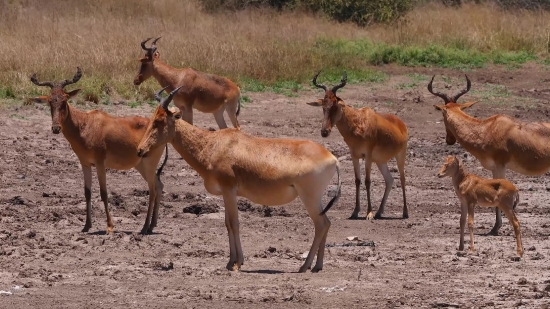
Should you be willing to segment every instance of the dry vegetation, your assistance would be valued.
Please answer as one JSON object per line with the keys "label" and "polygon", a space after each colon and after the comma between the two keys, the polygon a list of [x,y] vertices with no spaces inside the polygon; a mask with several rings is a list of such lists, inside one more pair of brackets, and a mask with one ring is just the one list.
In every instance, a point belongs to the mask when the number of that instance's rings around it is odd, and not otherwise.
{"label": "dry vegetation", "polygon": [[[334,79],[338,79],[341,69],[352,70],[351,78],[376,79],[367,68],[368,64],[395,62],[407,65],[439,65],[443,66],[478,65],[491,61],[498,63],[509,61],[522,62],[548,53],[550,26],[550,12],[503,12],[490,5],[465,5],[458,9],[432,4],[415,9],[394,25],[377,25],[365,29],[349,24],[339,24],[322,17],[293,12],[280,13],[270,10],[251,10],[212,15],[202,12],[195,1],[160,0],[156,1],[132,0],[127,1],[107,0],[71,0],[63,1],[16,0],[0,2],[0,97],[26,96],[41,91],[31,85],[27,76],[36,71],[42,79],[57,79],[71,77],[77,65],[83,67],[84,75],[80,85],[87,93],[106,98],[114,93],[128,99],[144,99],[157,84],[151,80],[138,89],[131,84],[138,69],[137,59],[143,55],[138,43],[146,37],[163,36],[158,45],[162,59],[174,66],[191,66],[200,70],[227,76],[245,85],[253,85],[258,81],[269,84],[288,80],[300,83],[308,80],[314,71],[323,68],[334,71]],[[520,56],[506,57],[508,51],[521,51]]]}

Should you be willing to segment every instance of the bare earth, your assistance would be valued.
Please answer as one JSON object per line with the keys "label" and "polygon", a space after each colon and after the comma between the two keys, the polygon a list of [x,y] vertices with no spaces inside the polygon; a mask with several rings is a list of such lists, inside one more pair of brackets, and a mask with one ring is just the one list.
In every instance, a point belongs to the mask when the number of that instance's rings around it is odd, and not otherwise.
{"label": "bare earth", "polygon": [[[347,86],[338,93],[350,105],[357,107],[369,106],[380,112],[394,113],[406,121],[410,134],[406,171],[410,219],[401,220],[402,202],[399,180],[394,160],[389,164],[395,179],[383,220],[365,221],[366,195],[363,189],[361,220],[347,220],[354,207],[355,184],[347,147],[336,129],[327,140],[320,137],[321,110],[304,104],[322,95],[318,90],[306,89],[291,97],[272,93],[244,93],[253,101],[245,104],[239,119],[244,131],[257,136],[310,139],[322,144],[340,158],[343,174],[342,198],[328,213],[331,222],[324,268],[320,273],[296,274],[313,239],[313,225],[299,199],[283,207],[269,208],[240,200],[241,239],[246,261],[239,273],[225,270],[229,252],[221,198],[207,194],[198,175],[170,148],[170,158],[162,176],[165,188],[158,226],[154,235],[139,236],[146,210],[147,186],[136,171],[109,171],[107,179],[112,211],[115,221],[115,234],[104,235],[106,223],[95,174],[93,189],[94,220],[91,233],[80,233],[86,217],[82,174],[78,161],[63,136],[52,134],[49,107],[16,104],[0,109],[0,291],[0,308],[209,308],[232,307],[249,308],[282,306],[292,308],[447,308],[550,308],[550,182],[548,177],[527,177],[508,171],[507,176],[520,190],[520,205],[517,210],[526,251],[521,261],[514,259],[516,248],[512,227],[505,218],[499,236],[485,236],[495,222],[492,210],[476,208],[475,230],[476,253],[457,252],[459,237],[459,206],[449,178],[439,179],[436,174],[446,155],[453,154],[460,156],[470,171],[486,177],[491,175],[458,145],[448,146],[444,143],[444,127],[441,114],[431,106],[441,100],[428,94],[426,85],[431,74],[439,74],[434,85],[439,91],[454,92],[465,85],[462,73],[452,70],[386,66],[374,68],[389,73],[389,81]],[[529,64],[514,70],[492,67],[468,72],[474,87],[461,100],[480,100],[468,112],[475,117],[486,117],[496,113],[504,113],[523,121],[549,121],[550,79],[545,67]],[[153,108],[146,104],[133,108],[123,105],[88,105],[76,105],[82,109],[100,108],[115,115],[151,115]],[[378,170],[373,168],[373,201],[376,211],[383,193],[383,180]],[[195,112],[196,125],[205,128],[216,127],[213,116]],[[356,236],[363,242],[346,240],[347,236]]]}

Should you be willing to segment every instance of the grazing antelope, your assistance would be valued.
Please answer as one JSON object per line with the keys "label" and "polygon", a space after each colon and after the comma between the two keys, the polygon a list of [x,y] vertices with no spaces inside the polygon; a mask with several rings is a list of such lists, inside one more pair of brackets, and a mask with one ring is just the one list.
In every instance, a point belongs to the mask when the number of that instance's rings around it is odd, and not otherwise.
{"label": "grazing antelope", "polygon": [[454,156],[448,156],[437,176],[441,178],[447,176],[451,177],[455,191],[461,203],[460,236],[459,251],[464,250],[464,231],[466,220],[466,215],[468,215],[468,224],[470,236],[470,252],[474,251],[473,229],[474,215],[474,208],[476,204],[482,207],[495,207],[501,210],[506,215],[514,229],[517,245],[517,253],[521,258],[523,251],[519,222],[514,212],[519,200],[519,195],[518,190],[510,181],[503,179],[485,179],[473,174],[468,173],[458,158]]}
{"label": "grazing antelope", "polygon": [[140,59],[141,65],[139,72],[134,80],[134,85],[139,85],[152,76],[157,80],[161,87],[167,87],[167,91],[172,91],[179,86],[183,86],[174,98],[174,104],[180,109],[183,120],[193,125],[193,108],[205,113],[212,113],[220,129],[228,128],[227,127],[223,114],[226,110],[234,128],[240,129],[237,118],[240,112],[240,89],[233,82],[226,78],[197,71],[191,68],[175,68],[168,65],[160,60],[160,54],[157,50],[156,43],[160,37],[152,41],[151,48],[145,45],[151,38],[144,40],[141,44],[142,49],[146,51],[145,56]]}
{"label": "grazing antelope", "polygon": [[[461,104],[457,103],[458,99],[470,90],[472,84],[466,75],[467,87],[454,96],[450,97],[445,94],[433,91],[432,85],[435,75],[428,84],[428,89],[430,93],[443,99],[446,104],[433,106],[442,111],[446,132],[446,144],[453,145],[457,142],[480,161],[481,165],[492,172],[493,178],[498,179],[505,179],[505,171],[509,169],[518,173],[532,176],[541,175],[550,170],[550,123],[529,123],[519,122],[508,116],[500,114],[484,119],[477,119],[466,114],[462,111],[478,102],[470,102]],[[489,234],[498,236],[498,231],[502,224],[500,209],[496,207],[496,222]]]}
{"label": "grazing antelope", "polygon": [[[35,85],[51,87],[51,95],[32,98],[34,102],[50,104],[52,123],[52,132],[56,134],[63,133],[80,162],[84,176],[84,187],[86,203],[86,222],[82,232],[88,232],[92,225],[91,216],[91,197],[92,171],[91,167],[95,165],[99,182],[101,199],[104,203],[107,220],[107,233],[112,233],[114,226],[108,207],[108,198],[106,182],[106,168],[125,170],[136,168],[149,185],[149,209],[142,233],[150,233],[157,223],[158,209],[163,187],[160,176],[167,159],[167,148],[164,161],[155,175],[156,167],[162,155],[163,149],[159,148],[152,152],[148,158],[140,158],[136,156],[137,146],[149,123],[149,119],[142,117],[115,117],[98,110],[83,112],[75,108],[68,103],[68,99],[76,95],[81,89],[65,92],[63,88],[71,84],[78,82],[82,75],[81,69],[77,67],[77,72],[72,79],[59,82],[38,82],[35,72],[30,79]],[[151,210],[154,205],[154,213],[151,221]]]}
{"label": "grazing antelope", "polygon": [[[211,132],[194,126],[180,119],[180,114],[169,111],[168,106],[178,89],[174,89],[166,99],[161,100],[159,91],[156,96],[160,103],[153,115],[147,130],[140,143],[138,155],[143,157],[154,151],[159,151],[169,142],[182,157],[203,179],[206,190],[211,194],[223,196],[225,211],[225,222],[229,238],[230,258],[226,267],[230,270],[238,270],[243,264],[244,258],[240,240],[237,196],[245,197],[255,203],[271,206],[289,203],[299,196],[314,223],[315,235],[309,254],[298,272],[304,272],[311,267],[316,252],[317,260],[312,272],[322,270],[325,245],[330,223],[325,213],[339,198],[341,185],[338,160],[325,148],[311,141],[257,138],[236,129],[228,129]],[[339,175],[337,193],[323,210],[322,205],[322,196],[335,172]]]}
{"label": "grazing antelope", "polygon": [[347,106],[343,100],[336,96],[336,91],[346,85],[347,79],[345,71],[340,84],[328,89],[325,85],[316,83],[319,72],[314,76],[312,81],[315,86],[325,91],[324,98],[307,104],[314,106],[322,106],[324,115],[321,132],[321,137],[328,137],[334,124],[338,128],[350,150],[355,174],[356,194],[356,204],[351,219],[356,219],[360,210],[360,187],[361,183],[359,159],[364,158],[366,172],[365,181],[368,202],[367,219],[373,219],[370,190],[371,182],[370,176],[372,163],[376,164],[385,179],[385,191],[379,208],[374,218],[379,219],[383,214],[385,204],[393,183],[393,179],[387,165],[388,161],[395,157],[400,175],[403,197],[403,218],[408,218],[408,212],[405,191],[405,164],[408,135],[407,128],[403,121],[394,115],[378,113],[368,107],[357,109]]}

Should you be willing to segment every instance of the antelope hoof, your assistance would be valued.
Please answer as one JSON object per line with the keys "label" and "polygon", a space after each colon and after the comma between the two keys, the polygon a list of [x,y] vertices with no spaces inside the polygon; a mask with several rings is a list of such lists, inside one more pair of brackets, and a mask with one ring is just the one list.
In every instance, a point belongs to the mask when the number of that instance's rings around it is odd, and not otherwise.
{"label": "antelope hoof", "polygon": [[91,227],[92,226],[85,225],[81,232],[87,233]]}
{"label": "antelope hoof", "polygon": [[301,266],[298,272],[299,273],[305,273],[309,267],[306,267],[308,266],[304,264],[304,265]]}
{"label": "antelope hoof", "polygon": [[490,232],[487,233],[487,235],[494,236],[498,236],[498,233],[499,229],[497,229],[493,228]]}
{"label": "antelope hoof", "polygon": [[112,227],[107,227],[106,232],[106,234],[111,234],[113,232],[114,228],[114,226],[110,226]]}
{"label": "antelope hoof", "polygon": [[409,217],[408,213],[403,213],[403,217],[404,219],[408,219]]}
{"label": "antelope hoof", "polygon": [[376,216],[375,218],[372,211],[368,213],[366,218],[368,219],[366,220],[373,220],[374,217],[376,220]]}
{"label": "antelope hoof", "polygon": [[230,271],[235,271],[240,270],[240,266],[238,262],[229,261],[226,266],[226,270],[227,269]]}
{"label": "antelope hoof", "polygon": [[358,218],[358,213],[354,213],[348,218],[351,220],[357,220]]}
{"label": "antelope hoof", "polygon": [[316,273],[322,270],[323,267],[321,266],[315,266],[311,271],[312,273]]}
{"label": "antelope hoof", "polygon": [[458,251],[464,251],[464,245],[459,245],[459,247]]}
{"label": "antelope hoof", "polygon": [[145,227],[140,231],[141,236],[142,235],[147,235],[148,233],[148,231],[149,229]]}
{"label": "antelope hoof", "polygon": [[374,217],[375,220],[383,218],[382,217],[382,215],[378,212],[377,212]]}

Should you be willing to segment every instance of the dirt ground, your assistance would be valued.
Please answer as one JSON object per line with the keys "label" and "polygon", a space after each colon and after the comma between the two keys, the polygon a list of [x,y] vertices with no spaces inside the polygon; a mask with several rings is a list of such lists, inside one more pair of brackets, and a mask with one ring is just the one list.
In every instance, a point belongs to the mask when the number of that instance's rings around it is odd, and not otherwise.
{"label": "dirt ground", "polygon": [[[550,304],[550,183],[548,174],[540,177],[527,177],[508,171],[507,176],[520,190],[520,204],[517,210],[526,251],[522,260],[515,259],[516,246],[512,227],[505,218],[499,236],[484,236],[494,224],[494,211],[476,208],[475,229],[476,252],[457,252],[459,237],[459,206],[449,178],[438,179],[436,174],[446,155],[453,154],[460,156],[470,171],[486,177],[491,175],[458,145],[446,146],[441,113],[432,107],[440,101],[425,89],[431,74],[438,74],[434,87],[452,94],[465,86],[462,73],[454,70],[387,66],[373,68],[389,74],[386,82],[348,85],[338,93],[352,107],[368,106],[378,111],[396,114],[404,120],[410,132],[406,170],[410,219],[403,220],[401,190],[395,162],[389,164],[395,180],[383,220],[365,221],[366,193],[362,191],[362,220],[347,220],[354,207],[355,188],[352,165],[347,147],[337,129],[325,140],[320,135],[322,110],[304,104],[322,95],[317,89],[306,89],[291,97],[272,93],[245,93],[252,101],[244,105],[239,119],[243,130],[256,136],[310,139],[322,144],[340,159],[343,172],[342,198],[328,213],[332,225],[328,235],[324,269],[319,273],[296,274],[313,239],[313,225],[299,199],[285,206],[270,208],[240,200],[241,239],[246,261],[239,273],[225,270],[229,252],[221,198],[207,194],[200,178],[170,146],[169,160],[162,176],[165,188],[158,226],[154,235],[139,236],[146,212],[147,186],[136,170],[108,172],[107,181],[116,232],[105,236],[106,222],[94,170],[93,197],[93,226],[90,233],[80,233],[86,216],[82,173],[77,159],[63,136],[52,134],[49,109],[42,106],[11,105],[0,110],[0,288],[0,308],[207,308],[236,307],[401,308],[548,308]],[[522,121],[547,121],[550,110],[550,76],[543,65],[529,64],[519,69],[492,67],[468,72],[473,84],[472,91],[460,99],[481,101],[467,112],[474,116],[483,118],[496,113],[507,114]],[[76,105],[81,109],[100,108],[115,115],[151,115],[153,108],[146,104],[133,108],[123,105],[89,105]],[[373,167],[373,201],[376,211],[382,197],[384,186],[381,174]],[[216,127],[213,116],[195,112],[196,125],[205,128]],[[356,236],[363,242],[346,240],[347,236]]]}

